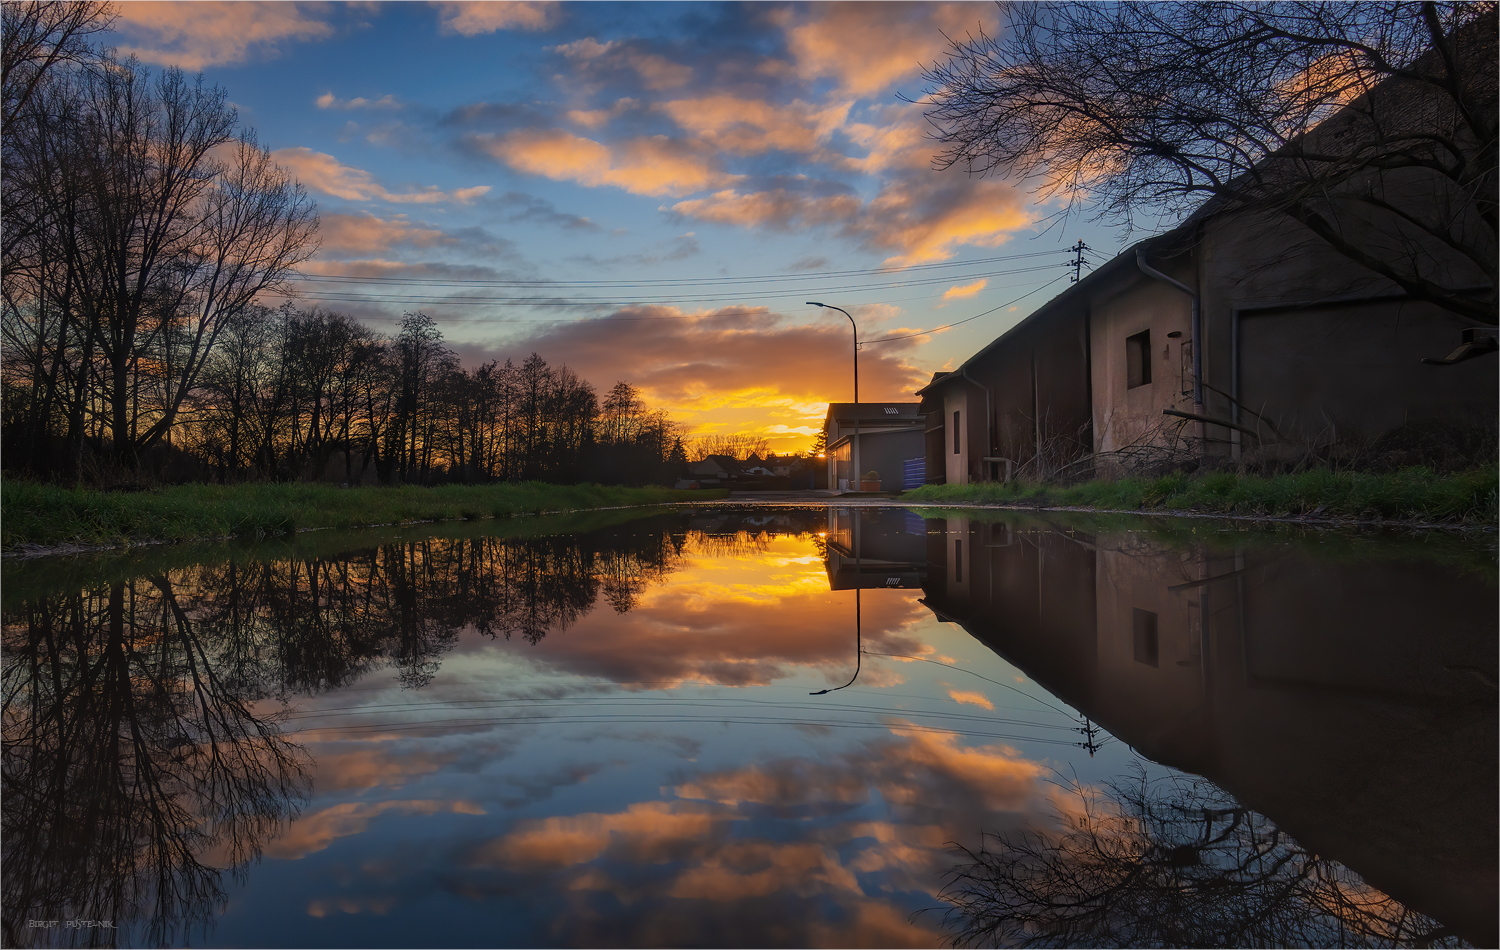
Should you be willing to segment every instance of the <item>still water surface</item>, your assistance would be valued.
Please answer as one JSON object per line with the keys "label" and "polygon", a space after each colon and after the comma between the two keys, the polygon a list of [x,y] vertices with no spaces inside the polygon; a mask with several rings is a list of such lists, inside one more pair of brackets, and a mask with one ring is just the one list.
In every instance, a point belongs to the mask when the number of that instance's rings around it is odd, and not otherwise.
{"label": "still water surface", "polygon": [[1493,551],[1470,542],[1245,530],[1242,526],[989,512],[718,507],[301,537],[290,543],[4,565],[3,929],[6,945],[443,946],[932,946],[955,940],[1056,946],[1497,945],[1496,588]]}

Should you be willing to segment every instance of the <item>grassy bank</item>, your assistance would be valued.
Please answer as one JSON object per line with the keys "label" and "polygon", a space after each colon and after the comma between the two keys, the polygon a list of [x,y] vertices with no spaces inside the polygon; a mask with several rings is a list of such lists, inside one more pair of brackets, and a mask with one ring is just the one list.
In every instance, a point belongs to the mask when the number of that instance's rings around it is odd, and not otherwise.
{"label": "grassy bank", "polygon": [[903,494],[902,502],[1072,506],[1112,510],[1193,511],[1277,517],[1309,516],[1363,520],[1373,519],[1490,525],[1497,521],[1497,466],[1493,465],[1454,474],[1437,474],[1421,467],[1385,474],[1316,470],[1268,477],[1221,472],[1195,476],[1175,474],[1153,479],[1127,479],[1089,482],[1071,486],[1019,483],[982,483],[967,485],[929,485]]}
{"label": "grassy bank", "polygon": [[20,545],[110,545],[232,536],[262,537],[316,528],[343,528],[428,521],[471,520],[527,513],[642,505],[725,497],[726,492],[582,485],[562,486],[534,482],[479,486],[339,488],[317,484],[187,485],[134,493],[104,492],[9,480],[0,485],[0,545],[7,549]]}

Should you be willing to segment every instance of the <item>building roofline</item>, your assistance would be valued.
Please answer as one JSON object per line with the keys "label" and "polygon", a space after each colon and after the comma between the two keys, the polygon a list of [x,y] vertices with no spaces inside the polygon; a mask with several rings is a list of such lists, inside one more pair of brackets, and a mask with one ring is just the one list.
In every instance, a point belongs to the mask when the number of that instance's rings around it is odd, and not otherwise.
{"label": "building roofline", "polygon": [[[896,434],[925,431],[922,423],[899,427],[892,426],[862,431],[859,434],[862,439],[876,437],[891,434]],[[825,451],[833,449],[847,442],[851,442],[854,436],[853,432],[840,437],[827,445]]]}
{"label": "building roofline", "polygon": [[1068,288],[1047,301],[1036,310],[972,355],[956,368],[933,380],[914,393],[919,396],[955,381],[966,381],[962,375],[963,371],[1015,334],[1049,318],[1056,311],[1093,291],[1108,275],[1112,276],[1127,267],[1134,269],[1137,249],[1149,250],[1182,238],[1198,223],[1191,216],[1187,221],[1162,234],[1134,243]]}

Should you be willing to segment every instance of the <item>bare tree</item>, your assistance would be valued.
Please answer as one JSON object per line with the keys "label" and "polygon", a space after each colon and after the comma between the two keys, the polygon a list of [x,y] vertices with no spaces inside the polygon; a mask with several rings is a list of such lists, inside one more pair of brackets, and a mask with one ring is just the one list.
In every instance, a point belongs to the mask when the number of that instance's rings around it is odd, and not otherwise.
{"label": "bare tree", "polygon": [[93,0],[31,0],[27,2],[6,2],[0,5],[0,17],[3,21],[3,122],[7,131],[48,75],[59,65],[94,66],[99,63],[99,51],[92,43],[98,35],[109,30],[118,13],[115,4]]}
{"label": "bare tree", "polygon": [[138,62],[106,60],[99,70],[77,71],[33,97],[28,109],[35,114],[7,161],[7,185],[30,195],[29,202],[7,202],[7,229],[14,206],[35,209],[24,221],[27,240],[7,250],[4,296],[7,348],[29,356],[33,391],[69,384],[72,401],[65,414],[71,455],[80,444],[87,410],[119,463],[133,469],[142,451],[167,438],[223,330],[263,292],[277,290],[290,269],[316,252],[317,211],[303,189],[279,169],[249,131],[237,131],[238,116],[223,92],[170,68],[154,78]]}
{"label": "bare tree", "polygon": [[1065,209],[1131,225],[1146,217],[1172,221],[1198,208],[1263,212],[1291,217],[1344,257],[1417,298],[1478,321],[1494,322],[1496,279],[1496,4],[1492,2],[1303,2],[1281,3],[1191,2],[1165,4],[1005,3],[1001,35],[980,34],[953,41],[949,60],[925,72],[933,89],[927,114],[945,148],[935,164],[1038,181],[1045,197],[1061,199]]}
{"label": "bare tree", "polygon": [[769,452],[769,440],[763,437],[745,433],[706,435],[693,440],[687,450],[691,461],[702,461],[711,455],[725,455],[738,460],[748,459],[752,455],[763,457]]}

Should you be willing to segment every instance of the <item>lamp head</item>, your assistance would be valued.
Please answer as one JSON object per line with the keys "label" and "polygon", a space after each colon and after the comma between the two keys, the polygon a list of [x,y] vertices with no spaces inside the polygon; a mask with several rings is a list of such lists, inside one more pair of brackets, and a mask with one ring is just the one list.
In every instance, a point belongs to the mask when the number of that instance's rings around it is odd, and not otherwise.
{"label": "lamp head", "polygon": [[811,305],[819,307],[826,307],[827,305],[823,303],[814,301],[806,301],[806,305]]}

